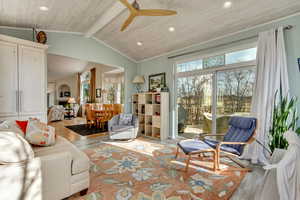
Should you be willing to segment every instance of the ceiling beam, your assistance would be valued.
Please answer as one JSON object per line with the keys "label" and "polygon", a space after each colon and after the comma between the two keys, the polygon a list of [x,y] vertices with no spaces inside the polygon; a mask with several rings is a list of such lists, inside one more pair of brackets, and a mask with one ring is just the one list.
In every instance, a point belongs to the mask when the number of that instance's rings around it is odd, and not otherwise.
{"label": "ceiling beam", "polygon": [[[95,33],[99,31],[105,26],[110,23],[113,19],[119,15],[125,10],[127,9],[120,1],[116,1],[116,3],[114,3],[112,7],[105,11],[103,15],[84,33],[85,37],[92,37]],[[127,1],[131,4],[135,1],[133,0],[129,0]]]}

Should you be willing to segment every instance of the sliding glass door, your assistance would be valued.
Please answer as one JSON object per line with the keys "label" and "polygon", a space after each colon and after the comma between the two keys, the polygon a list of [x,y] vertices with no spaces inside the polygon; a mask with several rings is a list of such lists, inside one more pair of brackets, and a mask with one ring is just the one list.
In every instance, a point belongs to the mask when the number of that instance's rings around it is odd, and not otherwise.
{"label": "sliding glass door", "polygon": [[221,134],[226,133],[230,117],[235,116],[245,116],[250,114],[252,98],[255,81],[255,71],[256,47],[250,49],[242,50],[225,54],[179,63],[176,66],[175,86],[176,90],[176,94],[175,101],[177,105],[176,119],[177,123],[178,135],[189,138],[194,138],[201,133],[214,134]]}
{"label": "sliding glass door", "polygon": [[204,117],[207,113],[211,113],[212,109],[212,86],[213,74],[205,74],[203,75],[193,75],[186,77],[181,77],[177,79],[177,99],[178,121],[178,133],[185,137],[193,137],[197,134],[203,132],[204,127],[208,126],[211,127],[211,124],[207,124]]}
{"label": "sliding glass door", "polygon": [[217,95],[216,118],[216,134],[222,134],[227,132],[228,126],[228,122],[231,116],[246,116],[250,114],[251,110],[251,104],[253,92],[255,81],[255,68],[251,67],[253,68],[240,69],[223,71],[217,72]]}

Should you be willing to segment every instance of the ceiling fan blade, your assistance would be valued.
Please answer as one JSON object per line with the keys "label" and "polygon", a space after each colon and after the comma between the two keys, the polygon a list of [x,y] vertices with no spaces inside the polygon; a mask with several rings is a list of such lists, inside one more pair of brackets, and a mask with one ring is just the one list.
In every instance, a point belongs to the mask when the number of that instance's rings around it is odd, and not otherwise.
{"label": "ceiling fan blade", "polygon": [[124,31],[132,22],[136,15],[133,14],[132,13],[124,23],[121,29],[121,31]]}
{"label": "ceiling fan blade", "polygon": [[118,0],[123,4],[132,12],[136,12],[137,10],[126,0]]}
{"label": "ceiling fan blade", "polygon": [[137,15],[142,16],[162,16],[175,15],[178,13],[175,11],[170,10],[154,9],[142,9],[137,11]]}

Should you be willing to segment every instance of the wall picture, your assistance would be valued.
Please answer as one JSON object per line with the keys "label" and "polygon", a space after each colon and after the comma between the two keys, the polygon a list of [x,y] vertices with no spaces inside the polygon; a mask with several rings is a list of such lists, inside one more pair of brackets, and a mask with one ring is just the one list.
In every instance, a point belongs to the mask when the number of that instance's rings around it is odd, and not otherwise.
{"label": "wall picture", "polygon": [[96,98],[101,98],[101,88],[97,88],[96,91]]}
{"label": "wall picture", "polygon": [[162,88],[166,86],[166,74],[164,73],[159,73],[161,74],[157,74],[151,75],[149,77],[149,91],[155,92],[158,88]]}

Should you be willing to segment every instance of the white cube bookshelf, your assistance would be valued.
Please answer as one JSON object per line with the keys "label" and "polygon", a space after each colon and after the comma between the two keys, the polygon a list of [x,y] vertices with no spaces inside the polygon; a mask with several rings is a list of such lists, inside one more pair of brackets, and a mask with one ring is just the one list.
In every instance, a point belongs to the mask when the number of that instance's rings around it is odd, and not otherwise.
{"label": "white cube bookshelf", "polygon": [[169,134],[169,92],[149,92],[147,93],[140,93],[132,95],[132,113],[138,116],[139,120],[139,134],[143,136],[164,140],[168,138]]}

